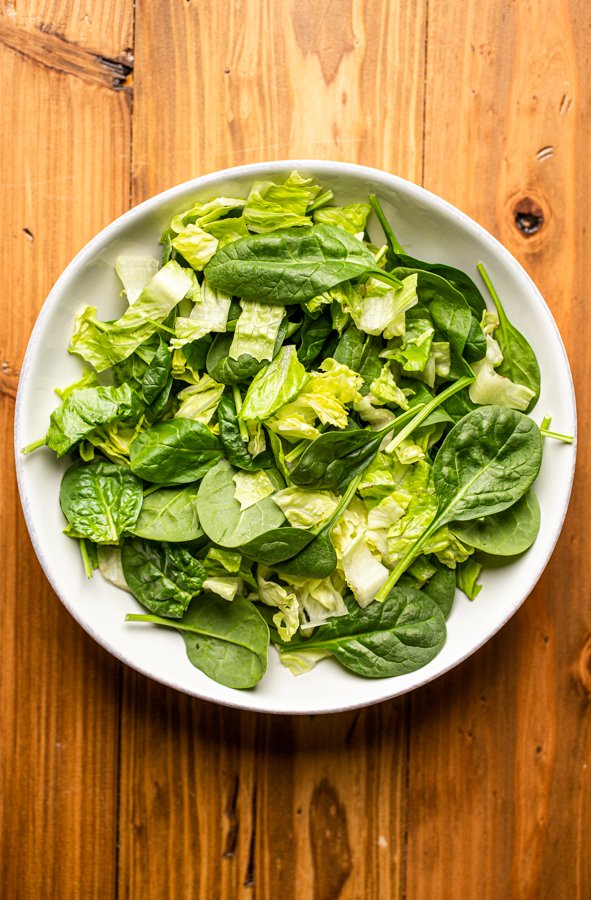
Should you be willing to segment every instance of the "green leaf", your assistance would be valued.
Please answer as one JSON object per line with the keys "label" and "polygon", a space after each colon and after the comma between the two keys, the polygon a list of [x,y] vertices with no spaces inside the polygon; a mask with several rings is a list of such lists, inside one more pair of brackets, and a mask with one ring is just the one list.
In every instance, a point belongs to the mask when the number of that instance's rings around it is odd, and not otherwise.
{"label": "green leaf", "polygon": [[253,472],[273,466],[274,462],[273,456],[269,451],[264,451],[255,457],[250,454],[247,442],[243,440],[240,429],[232,396],[227,392],[222,397],[218,406],[217,413],[220,432],[220,441],[225,456],[233,467],[246,471]]}
{"label": "green leaf", "polygon": [[[284,521],[283,513],[274,503],[271,496],[265,498],[243,511],[235,497],[234,468],[225,460],[221,460],[204,477],[199,489],[197,505],[198,514],[201,526],[210,539],[220,546],[229,548],[238,547],[255,538],[264,532],[280,526]],[[280,476],[272,468],[265,472],[278,489],[283,486]]]}
{"label": "green leaf", "polygon": [[81,441],[89,436],[97,427],[118,421],[130,424],[137,422],[143,410],[143,405],[138,395],[127,383],[118,387],[93,387],[76,390],[69,394],[64,401],[50,416],[50,424],[46,437],[46,444],[59,458],[72,451]]}
{"label": "green leaf", "polygon": [[196,505],[198,489],[198,485],[192,484],[182,488],[164,488],[153,492],[144,497],[139,517],[134,527],[130,530],[137,536],[151,540],[171,542],[186,542],[195,540],[204,534],[199,524]]}
{"label": "green leaf", "polygon": [[234,335],[229,351],[230,358],[238,361],[244,353],[260,362],[272,360],[275,346],[280,326],[285,313],[283,308],[255,302],[242,301],[242,312],[236,323]]}
{"label": "green leaf", "polygon": [[123,532],[133,528],[140,513],[143,496],[141,481],[125,466],[99,459],[86,463],[75,462],[63,476],[60,489],[60,504],[63,512],[78,537],[88,538],[97,543],[116,543]]}
{"label": "green leaf", "polygon": [[283,305],[305,302],[344,281],[374,271],[376,267],[373,255],[366,245],[340,228],[320,225],[279,231],[258,235],[231,243],[216,253],[206,268],[206,277],[213,286],[248,300]]}
{"label": "green leaf", "polygon": [[[436,572],[426,583],[422,588],[422,592],[430,598],[441,610],[445,619],[449,617],[455,597],[456,585],[456,571],[436,561],[432,563],[436,568]],[[426,557],[419,557],[420,560]]]}
{"label": "green leaf", "polygon": [[218,440],[205,425],[190,419],[176,418],[169,421],[160,422],[149,429],[139,434],[130,446],[130,463],[132,471],[145,480],[159,484],[181,484],[199,480],[222,456]]}
{"label": "green leaf", "polygon": [[445,642],[446,633],[444,617],[438,606],[421,592],[408,588],[397,588],[383,604],[372,603],[365,610],[348,601],[349,615],[331,620],[323,625],[309,638],[293,637],[287,649],[290,655],[299,648],[306,651],[325,650],[334,656],[341,665],[358,675],[370,678],[391,677],[406,674],[424,666],[436,656]]}
{"label": "green leaf", "polygon": [[199,593],[206,578],[207,574],[202,564],[185,549],[178,546],[136,538],[124,540],[121,550],[121,561],[125,578],[132,593],[146,608],[157,614],[173,618],[181,618],[192,598]]}
{"label": "green leaf", "polygon": [[145,402],[149,405],[153,403],[165,387],[168,381],[171,372],[172,360],[171,354],[165,342],[160,338],[158,347],[151,361],[148,365],[143,376],[142,385],[142,392]]}
{"label": "green leaf", "polygon": [[463,522],[450,523],[450,530],[463,542],[490,555],[501,556],[512,556],[523,552],[531,547],[537,536],[540,524],[540,511],[538,502],[534,493],[530,491],[507,509],[496,514]]}
{"label": "green leaf", "polygon": [[289,345],[283,347],[279,353],[271,363],[255,375],[246,393],[239,417],[245,420],[260,422],[270,417],[280,408],[295,398],[300,392],[306,383],[309,377],[304,368],[299,361],[295,346]]}
{"label": "green leaf", "polygon": [[362,234],[365,229],[367,219],[371,209],[369,204],[361,203],[340,207],[324,207],[313,212],[314,223],[339,227],[352,234]]}
{"label": "green leaf", "polygon": [[535,406],[540,392],[540,370],[535,354],[529,343],[521,333],[509,322],[501,302],[483,265],[479,263],[477,267],[494,302],[499,319],[499,327],[495,333],[495,338],[500,346],[503,357],[503,361],[498,370],[499,374],[506,377],[516,384],[525,386],[533,392],[533,396],[526,410],[528,412]]}
{"label": "green leaf", "polygon": [[192,602],[180,623],[153,616],[128,615],[125,621],[148,622],[175,628],[181,632],[185,641],[188,658],[194,666],[219,683],[231,688],[244,689],[254,687],[266,672],[269,637],[269,629],[261,615],[251,602],[237,595],[231,603],[214,594],[205,592]]}
{"label": "green leaf", "polygon": [[462,590],[469,600],[475,600],[482,588],[483,585],[476,583],[482,569],[482,564],[472,557],[468,559],[457,568],[457,587]]}

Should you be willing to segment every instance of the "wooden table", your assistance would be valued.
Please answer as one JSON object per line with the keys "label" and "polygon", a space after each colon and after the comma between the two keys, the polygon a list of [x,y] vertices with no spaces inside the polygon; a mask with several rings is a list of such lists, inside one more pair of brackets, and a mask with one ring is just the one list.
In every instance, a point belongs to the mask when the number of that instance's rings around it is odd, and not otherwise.
{"label": "wooden table", "polygon": [[[1,752],[2,843],[0,853],[0,894],[7,898],[124,898],[322,900],[589,898],[591,894],[591,785],[590,778],[591,636],[588,433],[591,253],[590,100],[591,12],[585,0],[390,0],[4,0],[0,14],[2,293],[0,386],[5,464],[0,511],[2,549]],[[547,298],[567,346],[578,392],[583,445],[567,524],[544,578],[514,619],[475,656],[428,688],[361,712],[296,719],[245,714],[189,699],[124,668],[84,634],[52,594],[30,546],[14,483],[11,440],[13,410],[20,365],[33,322],[54,279],[92,235],[130,206],[169,186],[200,174],[251,160],[312,157],[363,162],[415,180],[453,202],[497,235],[531,273]]]}

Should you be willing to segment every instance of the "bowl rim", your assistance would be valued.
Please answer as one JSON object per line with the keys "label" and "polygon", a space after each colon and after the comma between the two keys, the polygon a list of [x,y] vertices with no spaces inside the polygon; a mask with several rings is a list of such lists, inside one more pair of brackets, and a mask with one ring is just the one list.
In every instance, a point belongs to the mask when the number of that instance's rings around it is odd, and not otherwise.
{"label": "bowl rim", "polygon": [[[312,715],[350,711],[394,699],[421,687],[442,676],[469,658],[496,634],[515,614],[532,592],[549,562],[561,533],[570,502],[576,464],[578,419],[574,384],[568,358],[560,332],[549,307],[534,281],[507,248],[485,228],[444,198],[409,180],[381,169],[348,162],[306,158],[277,160],[245,164],[214,171],[174,185],[150,197],[115,218],[88,241],[74,256],[53,284],[38,314],[28,341],[20,373],[15,405],[14,436],[15,467],[20,500],[30,540],[46,577],[59,600],[78,623],[99,645],[121,662],[155,681],[193,697],[236,709],[279,715]],[[402,187],[406,193],[422,199],[455,219],[457,223],[468,227],[498,255],[503,264],[528,283],[533,290],[554,332],[568,379],[573,412],[574,430],[568,488],[560,521],[554,522],[554,533],[546,554],[537,564],[526,593],[494,627],[489,633],[442,669],[432,673],[419,669],[417,682],[402,689],[386,689],[381,697],[336,705],[321,706],[312,710],[288,709],[258,704],[254,692],[237,692],[237,699],[212,697],[202,690],[191,690],[169,678],[155,674],[148,668],[131,660],[83,618],[79,610],[63,595],[56,582],[33,520],[30,499],[27,493],[20,436],[24,399],[24,386],[45,322],[58,304],[63,287],[118,234],[163,204],[185,194],[215,185],[233,177],[266,175],[272,177],[290,169],[301,169],[317,176],[342,174],[370,180],[392,187]],[[381,682],[394,686],[397,680],[394,676]]]}

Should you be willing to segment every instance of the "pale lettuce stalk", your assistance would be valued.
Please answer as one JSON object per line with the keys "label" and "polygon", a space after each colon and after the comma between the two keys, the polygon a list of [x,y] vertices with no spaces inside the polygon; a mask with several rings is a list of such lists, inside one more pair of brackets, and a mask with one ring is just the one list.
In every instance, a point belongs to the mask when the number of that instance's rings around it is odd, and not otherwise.
{"label": "pale lettuce stalk", "polygon": [[209,375],[204,374],[195,385],[190,385],[179,392],[177,396],[180,406],[175,414],[175,418],[189,418],[208,426],[216,411],[226,386],[215,381]]}
{"label": "pale lettuce stalk", "polygon": [[523,411],[527,409],[535,394],[532,390],[525,386],[515,383],[493,370],[502,363],[503,358],[499,345],[488,333],[486,339],[487,349],[485,358],[472,363],[472,368],[476,377],[469,388],[469,395],[472,402],[481,405],[497,405]]}
{"label": "pale lettuce stalk", "polygon": [[273,502],[279,506],[291,526],[303,528],[311,528],[325,523],[330,517],[337,507],[339,499],[334,493],[327,491],[306,490],[295,486],[290,486],[274,493]]}
{"label": "pale lettuce stalk", "polygon": [[218,248],[218,239],[197,225],[190,224],[172,240],[172,245],[176,251],[180,253],[193,269],[201,271],[213,256]]}
{"label": "pale lettuce stalk", "polygon": [[347,582],[352,591],[357,602],[361,608],[367,607],[375,598],[377,592],[388,578],[389,571],[374,555],[369,548],[366,535],[359,535],[348,547],[341,557],[341,562]]}
{"label": "pale lettuce stalk", "polygon": [[281,322],[285,314],[284,307],[241,300],[242,311],[236,323],[234,335],[228,356],[237,361],[241,355],[247,354],[260,362],[267,360],[271,361]]}
{"label": "pale lettuce stalk", "polygon": [[264,470],[253,473],[239,471],[234,474],[233,480],[236,485],[234,494],[235,498],[240,504],[241,511],[244,511],[275,492],[276,489]]}
{"label": "pale lettuce stalk", "polygon": [[154,276],[159,268],[159,261],[152,257],[124,255],[119,255],[115,262],[115,270],[121,282],[129,304],[133,304],[141,294],[143,289]]}
{"label": "pale lettuce stalk", "polygon": [[280,352],[270,364],[255,375],[246,393],[239,417],[248,421],[261,422],[269,418],[279,409],[298,395],[310,377],[298,359],[295,346],[289,345],[283,347]]}
{"label": "pale lettuce stalk", "polygon": [[76,326],[69,350],[93,365],[98,373],[129,357],[141,344],[158,331],[161,324],[184,297],[193,285],[193,277],[175,261],[170,261],[157,272],[144,288],[134,304],[128,308],[122,317],[114,322],[101,322],[96,319],[96,308],[88,307],[76,317]]}
{"label": "pale lettuce stalk", "polygon": [[320,625],[330,618],[346,615],[348,611],[341,594],[334,584],[331,578],[317,579],[285,574],[282,578],[294,592],[297,598],[300,610],[300,623],[303,628],[311,628]]}

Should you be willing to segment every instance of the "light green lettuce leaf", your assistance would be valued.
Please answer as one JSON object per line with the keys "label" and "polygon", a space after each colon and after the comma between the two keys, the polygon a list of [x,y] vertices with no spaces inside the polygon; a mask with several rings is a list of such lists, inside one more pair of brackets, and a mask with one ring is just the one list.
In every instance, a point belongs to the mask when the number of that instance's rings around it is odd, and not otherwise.
{"label": "light green lettuce leaf", "polygon": [[274,580],[272,570],[260,564],[257,568],[257,576],[258,598],[268,606],[277,607],[279,611],[273,617],[273,622],[282,640],[289,641],[299,628],[300,620],[300,610],[297,596],[293,590],[280,584]]}
{"label": "light green lettuce leaf", "polygon": [[458,564],[456,577],[457,587],[467,596],[469,600],[475,600],[482,588],[482,585],[478,583],[478,579],[483,566],[475,558],[471,557],[459,565]]}
{"label": "light green lettuce leaf", "polygon": [[203,203],[198,203],[189,209],[173,217],[170,227],[172,231],[178,234],[185,230],[188,224],[196,224],[202,228],[226,215],[233,210],[244,207],[245,199],[219,197]]}
{"label": "light green lettuce leaf", "polygon": [[235,241],[249,236],[249,232],[243,216],[223,219],[202,226],[206,231],[215,237],[218,241],[218,250]]}
{"label": "light green lettuce leaf", "polygon": [[210,333],[222,333],[226,331],[228,316],[231,304],[231,296],[222,291],[211,288],[206,280],[201,286],[194,277],[192,295],[195,303],[188,317],[178,317],[175,321],[175,337],[171,340],[170,345],[173,350],[180,349],[185,345],[201,338]]}
{"label": "light green lettuce leaf", "polygon": [[76,317],[76,326],[69,350],[91,363],[99,373],[130,356],[141,344],[158,331],[159,326],[184,297],[193,285],[193,280],[189,272],[174,261],[170,261],[153,276],[133,305],[129,307],[121,318],[114,322],[99,322],[96,317],[96,308],[88,307]]}
{"label": "light green lettuce leaf", "polygon": [[232,478],[236,486],[234,494],[235,498],[240,504],[241,511],[244,511],[275,492],[276,488],[269,478],[265,471],[261,470],[253,473],[242,471],[237,471]]}
{"label": "light green lettuce leaf", "polygon": [[213,256],[218,248],[218,239],[197,225],[190,224],[172,240],[172,245],[196,271],[201,271]]}
{"label": "light green lettuce leaf", "polygon": [[495,367],[499,366],[504,361],[499,345],[488,333],[486,337],[487,350],[486,357],[471,364],[476,378],[469,387],[469,396],[473,403],[481,405],[497,405],[523,411],[527,409],[535,394],[530,388],[513,382],[495,371]]}
{"label": "light green lettuce leaf", "polygon": [[399,340],[399,345],[381,353],[383,357],[393,359],[400,363],[404,371],[408,373],[423,372],[430,357],[434,331],[430,317],[417,317],[407,318],[405,334]]}
{"label": "light green lettuce leaf", "polygon": [[239,416],[244,420],[248,421],[261,422],[269,418],[278,410],[297,396],[309,379],[308,373],[298,359],[295,345],[284,345],[279,353],[271,363],[255,375],[247,391]]}
{"label": "light green lettuce leaf", "polygon": [[267,360],[271,361],[280,326],[285,313],[284,307],[241,300],[242,311],[236,323],[234,335],[228,356],[236,361],[241,355],[246,354],[261,362]]}
{"label": "light green lettuce leaf", "polygon": [[424,544],[421,549],[421,552],[427,555],[433,553],[441,563],[452,569],[469,558],[475,549],[464,544],[449,530],[446,525],[436,531]]}
{"label": "light green lettuce leaf", "polygon": [[105,579],[119,588],[130,593],[130,591],[125,578],[121,561],[121,552],[119,547],[107,545],[98,545],[97,550],[99,570]]}
{"label": "light green lettuce leaf", "polygon": [[499,320],[497,312],[485,309],[482,316],[481,325],[483,331],[485,335],[492,335],[499,326]]}
{"label": "light green lettuce leaf", "polygon": [[280,654],[280,661],[293,675],[298,676],[307,673],[312,670],[319,661],[330,656],[329,651],[314,649],[302,649],[298,648],[297,651],[282,650]]}
{"label": "light green lettuce leaf", "polygon": [[411,575],[418,583],[417,587],[420,589],[430,580],[437,571],[436,567],[428,560],[426,556],[422,555],[415,559],[407,570],[407,574]]}
{"label": "light green lettuce leaf", "polygon": [[298,601],[300,612],[300,623],[303,628],[312,628],[324,623],[326,619],[346,615],[348,611],[341,593],[336,587],[332,578],[316,579],[286,574],[281,577],[294,592]]}
{"label": "light green lettuce leaf", "polygon": [[208,426],[216,411],[224,390],[225,386],[217,382],[205,373],[196,384],[190,385],[177,394],[177,400],[181,403],[174,417],[179,418],[189,418]]}
{"label": "light green lettuce leaf", "polygon": [[228,601],[232,601],[235,597],[238,591],[242,589],[242,579],[230,576],[210,576],[203,582],[202,589],[211,591]]}
{"label": "light green lettuce leaf", "polygon": [[367,540],[367,535],[359,535],[348,547],[341,557],[341,563],[347,583],[360,607],[365,608],[375,599],[375,595],[388,578],[389,571],[377,558],[372,552]]}
{"label": "light green lettuce leaf", "polygon": [[152,257],[124,255],[119,255],[115,262],[115,270],[121,282],[129,304],[133,304],[141,294],[144,288],[159,269],[159,261]]}
{"label": "light green lettuce leaf", "polygon": [[423,460],[414,465],[401,468],[408,471],[408,475],[402,479],[398,489],[407,490],[412,496],[403,516],[388,529],[388,557],[393,563],[401,558],[432,522],[437,512],[437,499],[432,481],[432,474],[431,467]]}
{"label": "light green lettuce leaf", "polygon": [[208,551],[204,561],[204,565],[208,574],[220,574],[220,568],[226,572],[233,574],[238,573],[240,569],[242,560],[240,552],[216,547],[211,547]]}
{"label": "light green lettuce leaf", "polygon": [[397,386],[395,379],[390,367],[390,363],[386,363],[383,367],[378,378],[371,382],[369,395],[371,403],[374,405],[393,403],[399,406],[404,410],[410,409],[408,399],[404,391]]}
{"label": "light green lettuce leaf", "polygon": [[407,439],[398,444],[394,447],[394,451],[400,463],[404,465],[411,465],[425,458],[425,451],[421,446],[410,439]]}
{"label": "light green lettuce leaf", "polygon": [[368,216],[371,211],[371,205],[363,203],[360,203],[342,207],[325,207],[314,211],[313,216],[315,223],[329,225],[339,227],[352,234],[360,236],[362,239],[364,233]]}
{"label": "light green lettuce leaf", "polygon": [[266,233],[282,228],[311,225],[310,219],[306,214],[309,203],[321,191],[311,178],[305,178],[293,171],[282,184],[266,181],[255,182],[247,199],[243,212],[246,223],[251,232]]}
{"label": "light green lettuce leaf", "polygon": [[360,330],[372,335],[382,335],[386,339],[405,333],[405,312],[418,304],[417,286],[418,276],[414,274],[404,278],[400,287],[390,286],[372,278],[355,290],[351,291],[345,302],[343,309],[350,314],[355,324]]}
{"label": "light green lettuce leaf", "polygon": [[363,421],[367,422],[373,430],[380,430],[390,424],[396,417],[395,413],[388,409],[374,406],[371,398],[368,394],[355,403],[353,408]]}
{"label": "light green lettuce leaf", "polygon": [[277,504],[284,514],[290,525],[306,529],[324,523],[332,514],[336,508],[339,501],[337,496],[331,492],[307,490],[295,486],[291,486],[276,492],[273,497],[273,502]]}
{"label": "light green lettuce leaf", "polygon": [[266,439],[264,430],[261,423],[251,421],[247,421],[246,423],[249,439],[247,446],[248,451],[252,457],[255,457],[266,450]]}
{"label": "light green lettuce leaf", "polygon": [[79,380],[63,388],[54,388],[54,391],[62,401],[66,400],[73,392],[86,388],[99,386],[99,382],[94,371],[88,368],[85,368],[81,377]]}

